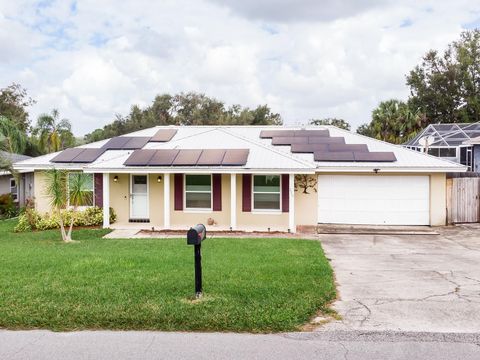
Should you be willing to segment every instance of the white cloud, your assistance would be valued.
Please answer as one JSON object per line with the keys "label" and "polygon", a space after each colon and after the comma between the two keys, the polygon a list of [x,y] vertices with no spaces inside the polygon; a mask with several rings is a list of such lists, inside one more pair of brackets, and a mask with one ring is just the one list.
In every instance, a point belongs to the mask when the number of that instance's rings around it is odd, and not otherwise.
{"label": "white cloud", "polygon": [[0,88],[14,81],[21,83],[38,102],[31,111],[32,117],[57,107],[63,116],[72,120],[76,134],[83,134],[112,121],[116,113],[126,114],[132,104],[148,105],[156,94],[165,92],[200,91],[224,101],[228,104],[239,103],[246,106],[268,103],[275,112],[280,112],[287,123],[304,122],[311,118],[327,117],[343,117],[355,126],[369,120],[371,110],[383,99],[408,97],[405,75],[429,48],[443,49],[450,41],[458,38],[464,24],[472,24],[480,18],[480,4],[465,0],[458,0],[453,8],[449,0],[405,1],[315,1],[311,0],[287,1],[171,0],[156,2],[146,1],[85,0],[68,2],[57,0],[37,2],[25,0],[12,2],[0,1]]}

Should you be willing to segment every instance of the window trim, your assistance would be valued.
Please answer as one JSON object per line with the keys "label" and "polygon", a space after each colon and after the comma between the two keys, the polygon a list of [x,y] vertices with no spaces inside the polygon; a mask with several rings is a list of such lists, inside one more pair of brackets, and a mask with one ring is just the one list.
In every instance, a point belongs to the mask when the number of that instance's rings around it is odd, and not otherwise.
{"label": "window trim", "polygon": [[[15,202],[19,202],[19,187],[15,178],[13,177],[12,176],[9,180],[10,184],[10,194],[11,194],[13,198],[14,193],[17,196],[12,200]],[[13,180],[15,185],[13,187],[12,184],[12,180]],[[16,188],[16,191],[14,192],[13,193],[13,188]]]}
{"label": "window trim", "polygon": [[[199,174],[183,174],[183,212],[189,213],[202,212],[212,212],[213,210],[213,174],[209,174],[201,173]],[[197,175],[210,176],[210,191],[187,191],[186,177],[189,176],[195,176]],[[210,207],[208,208],[195,208],[187,207],[187,192],[192,193],[210,193]]]}
{"label": "window trim", "polygon": [[[251,199],[251,205],[252,213],[272,213],[276,214],[278,213],[282,213],[282,178],[281,174],[252,174],[252,183],[251,190],[252,194]],[[278,194],[275,192],[255,192],[254,188],[255,188],[254,182],[255,178],[255,176],[278,176],[279,178],[279,208],[277,209],[261,209],[255,208],[255,194]]]}
{"label": "window trim", "polygon": [[[87,205],[77,206],[77,209],[81,211],[82,210],[96,206],[95,199],[95,175],[92,173],[86,173],[92,175],[92,205]],[[69,181],[69,179],[70,174],[78,173],[73,171],[67,173],[67,209],[72,209],[75,207],[71,205],[70,204]]]}

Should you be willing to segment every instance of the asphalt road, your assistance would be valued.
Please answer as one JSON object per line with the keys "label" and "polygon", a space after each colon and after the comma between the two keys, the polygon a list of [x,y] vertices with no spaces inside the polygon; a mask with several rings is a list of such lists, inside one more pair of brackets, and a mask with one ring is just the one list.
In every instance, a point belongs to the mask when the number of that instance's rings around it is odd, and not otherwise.
{"label": "asphalt road", "polygon": [[224,333],[187,333],[141,332],[85,331],[80,332],[58,333],[47,331],[14,331],[0,330],[0,360],[18,359],[55,360],[114,359],[118,360],[135,359],[273,359],[345,359],[349,360],[360,359],[410,359],[434,360],[451,359],[480,359],[480,333],[436,333],[345,331],[333,331],[261,335]]}

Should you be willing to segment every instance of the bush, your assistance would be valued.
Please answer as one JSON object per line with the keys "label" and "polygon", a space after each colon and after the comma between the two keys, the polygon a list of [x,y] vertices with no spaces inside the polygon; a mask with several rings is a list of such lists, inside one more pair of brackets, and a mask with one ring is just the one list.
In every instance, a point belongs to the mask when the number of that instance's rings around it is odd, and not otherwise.
{"label": "bush", "polygon": [[[47,213],[42,215],[32,208],[26,208],[24,213],[19,217],[19,221],[14,230],[16,232],[23,232],[35,230],[43,230],[56,229],[60,227],[58,214],[54,213]],[[74,226],[97,226],[103,224],[103,210],[98,207],[89,207],[82,211],[78,211],[75,213]],[[61,214],[64,222],[65,226],[69,226],[74,214],[73,210],[69,209],[70,210],[63,210]],[[110,223],[114,223],[116,219],[116,215],[114,210],[110,207]]]}
{"label": "bush", "polygon": [[15,203],[11,194],[7,193],[5,194],[0,195],[0,218],[6,219],[11,218],[18,216],[18,208]]}

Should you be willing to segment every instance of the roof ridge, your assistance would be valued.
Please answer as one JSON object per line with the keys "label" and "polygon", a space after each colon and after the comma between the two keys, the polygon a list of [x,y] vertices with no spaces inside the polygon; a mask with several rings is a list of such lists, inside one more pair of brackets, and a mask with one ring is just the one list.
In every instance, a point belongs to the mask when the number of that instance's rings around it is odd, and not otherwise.
{"label": "roof ridge", "polygon": [[219,128],[219,130],[226,133],[230,135],[238,138],[244,141],[247,141],[253,144],[261,147],[265,149],[270,151],[287,158],[303,165],[311,167],[312,169],[316,169],[316,164],[312,162],[309,162],[305,160],[298,158],[292,154],[287,154],[274,148],[273,146],[269,145],[267,145],[259,141],[237,134],[235,134],[225,130],[224,128]]}

